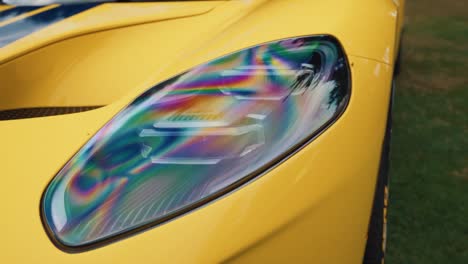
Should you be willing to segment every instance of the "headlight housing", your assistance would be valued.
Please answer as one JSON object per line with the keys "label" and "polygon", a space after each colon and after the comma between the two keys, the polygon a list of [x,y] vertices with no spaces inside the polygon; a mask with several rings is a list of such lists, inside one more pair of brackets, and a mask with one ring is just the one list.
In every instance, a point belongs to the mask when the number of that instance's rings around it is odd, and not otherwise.
{"label": "headlight housing", "polygon": [[75,251],[84,250],[153,226],[185,213],[242,185],[285,158],[326,128],[343,112],[350,95],[350,75],[347,60],[339,43],[331,36],[317,36],[287,39],[264,44],[233,53],[197,67],[153,87],[137,98],[120,112],[93,136],[61,170],[51,181],[44,194],[41,205],[44,224],[52,240],[62,249]]}

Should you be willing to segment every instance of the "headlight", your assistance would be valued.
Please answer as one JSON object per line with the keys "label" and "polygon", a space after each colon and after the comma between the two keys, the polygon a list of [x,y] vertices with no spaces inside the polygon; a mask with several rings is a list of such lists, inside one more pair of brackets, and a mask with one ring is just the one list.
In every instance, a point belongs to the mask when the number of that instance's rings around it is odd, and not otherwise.
{"label": "headlight", "polygon": [[80,250],[159,224],[169,219],[187,212],[228,192],[252,179],[279,162],[309,141],[335,120],[343,111],[349,98],[350,86],[348,65],[342,49],[334,38],[325,36],[281,40],[253,47],[231,54],[194,68],[178,76],[153,87],[137,98],[111,120],[79,150],[54,178],[46,189],[41,205],[44,223],[53,240],[63,249]]}

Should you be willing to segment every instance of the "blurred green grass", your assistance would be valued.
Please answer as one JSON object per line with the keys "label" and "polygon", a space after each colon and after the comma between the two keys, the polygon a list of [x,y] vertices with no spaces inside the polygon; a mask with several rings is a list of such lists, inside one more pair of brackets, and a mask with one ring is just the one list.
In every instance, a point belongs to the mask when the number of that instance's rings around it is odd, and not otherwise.
{"label": "blurred green grass", "polygon": [[390,199],[387,254],[386,263],[392,264],[409,263],[429,263],[468,264],[468,1],[448,0],[444,1],[426,0],[407,0],[405,32],[403,38],[402,71],[396,83],[391,161]]}

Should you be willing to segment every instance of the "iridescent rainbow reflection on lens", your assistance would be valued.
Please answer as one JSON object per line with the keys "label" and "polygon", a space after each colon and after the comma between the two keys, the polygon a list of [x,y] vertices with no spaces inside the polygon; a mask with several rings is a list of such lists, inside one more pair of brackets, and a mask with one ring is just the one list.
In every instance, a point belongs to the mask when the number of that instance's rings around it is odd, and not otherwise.
{"label": "iridescent rainbow reflection on lens", "polygon": [[58,242],[67,247],[78,247],[102,241],[162,222],[193,209],[201,203],[215,198],[257,175],[319,132],[342,112],[349,98],[349,74],[346,59],[340,47],[333,38],[325,36],[282,40],[265,44],[234,53],[197,67],[152,88],[140,96],[108,122],[63,168],[50,183],[44,196],[42,208],[47,228]]}

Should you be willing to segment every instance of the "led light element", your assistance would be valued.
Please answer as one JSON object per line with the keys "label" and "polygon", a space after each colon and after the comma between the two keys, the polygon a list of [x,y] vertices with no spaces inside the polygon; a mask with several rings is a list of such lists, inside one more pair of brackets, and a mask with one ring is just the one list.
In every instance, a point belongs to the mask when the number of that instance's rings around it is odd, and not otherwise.
{"label": "led light element", "polygon": [[152,88],[137,98],[104,126],[62,169],[54,178],[46,189],[41,206],[45,226],[53,240],[63,249],[83,250],[107,241],[150,227],[187,212],[230,191],[258,175],[302,146],[324,129],[339,116],[346,106],[350,92],[349,70],[343,51],[335,39],[327,36],[319,36],[281,40],[246,49],[223,57],[197,67]]}

